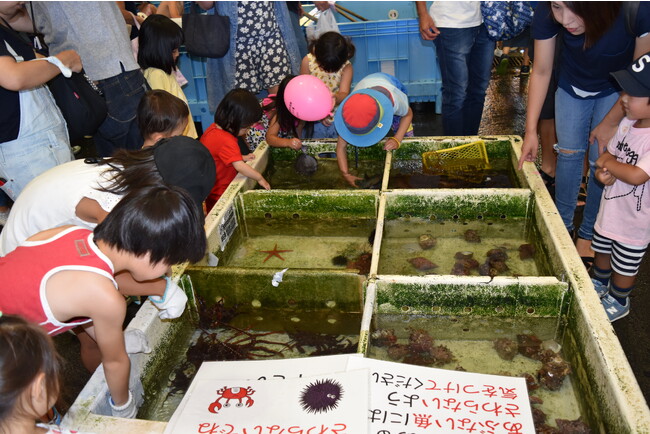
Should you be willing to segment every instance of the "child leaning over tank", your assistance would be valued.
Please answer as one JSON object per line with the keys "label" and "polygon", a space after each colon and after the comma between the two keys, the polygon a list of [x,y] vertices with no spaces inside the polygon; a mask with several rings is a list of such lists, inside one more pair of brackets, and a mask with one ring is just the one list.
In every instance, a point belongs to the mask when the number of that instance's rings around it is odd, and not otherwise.
{"label": "child leaning over tank", "polygon": [[[60,165],[41,174],[27,185],[12,207],[7,223],[0,234],[0,254],[5,255],[14,250],[29,237],[43,230],[65,225],[81,226],[91,230],[104,219],[126,194],[143,187],[154,185],[174,185],[182,188],[190,194],[197,208],[202,212],[202,203],[214,185],[215,175],[215,165],[209,152],[196,140],[183,136],[160,140],[155,146],[136,151],[119,150],[112,158],[77,160]],[[177,285],[160,278],[145,282],[138,282],[126,271],[114,276],[123,295],[162,295],[167,287]],[[160,311],[161,318],[171,318],[171,312]]]}
{"label": "child leaning over tank", "polygon": [[262,110],[255,96],[249,90],[238,88],[227,93],[217,108],[214,118],[214,123],[210,125],[200,139],[202,144],[208,149],[214,160],[217,171],[216,182],[206,200],[206,206],[209,211],[214,206],[238,173],[255,180],[264,188],[269,190],[270,186],[262,174],[245,162],[255,158],[255,154],[242,155],[238,143],[237,137],[245,137],[249,130],[262,117]]}
{"label": "child leaning over tank", "polygon": [[406,90],[402,83],[393,76],[383,73],[375,73],[367,76],[356,85],[353,91],[341,104],[335,115],[335,126],[339,136],[336,149],[338,165],[342,175],[349,184],[355,187],[360,178],[349,172],[347,153],[347,143],[360,147],[372,146],[384,138],[392,128],[394,136],[386,140],[383,149],[387,151],[399,149],[403,137],[413,137],[413,128],[411,123],[413,116],[412,110],[409,106]]}
{"label": "child leaning over tank", "polygon": [[626,116],[621,122],[616,133],[596,162],[596,179],[605,185],[594,229],[592,244],[595,256],[592,282],[610,321],[615,321],[626,316],[630,309],[629,295],[634,288],[639,268],[650,241],[650,196],[644,191],[650,188],[650,52],[639,58],[624,70],[612,73],[623,90],[622,102]]}
{"label": "child leaning over tank", "polygon": [[[353,67],[350,61],[355,53],[355,47],[351,40],[337,32],[328,32],[323,34],[315,41],[310,44],[310,53],[302,59],[300,73],[313,75],[323,81],[335,98],[334,112],[338,106],[350,93],[353,74]],[[337,136],[333,123],[333,118],[329,117],[313,124],[313,138],[332,138]]]}
{"label": "child leaning over tank", "polygon": [[[137,412],[136,398],[129,388],[130,361],[126,351],[124,334],[122,328],[126,313],[125,299],[117,290],[116,273],[129,272],[136,281],[146,281],[164,276],[171,266],[187,261],[197,262],[206,254],[207,242],[203,226],[204,218],[192,197],[179,187],[154,186],[139,189],[128,193],[93,231],[77,226],[62,226],[37,233],[12,252],[0,259],[0,311],[21,316],[42,326],[52,336],[72,329],[80,339],[82,362],[92,372],[101,362],[110,394],[110,405],[113,416],[133,418]],[[177,316],[183,311],[187,297],[179,287],[169,285],[163,296],[151,299],[160,310],[175,309],[173,315]],[[140,342],[141,349],[147,346]]]}
{"label": "child leaning over tank", "polygon": [[285,147],[300,150],[302,146],[301,136],[306,122],[297,119],[289,110],[284,101],[285,90],[289,82],[297,76],[291,75],[287,75],[279,84],[277,94],[272,94],[262,100],[262,109],[263,111],[261,119],[251,127],[247,133],[246,141],[250,149],[253,150],[257,148],[261,142],[265,140],[269,146],[276,147]]}

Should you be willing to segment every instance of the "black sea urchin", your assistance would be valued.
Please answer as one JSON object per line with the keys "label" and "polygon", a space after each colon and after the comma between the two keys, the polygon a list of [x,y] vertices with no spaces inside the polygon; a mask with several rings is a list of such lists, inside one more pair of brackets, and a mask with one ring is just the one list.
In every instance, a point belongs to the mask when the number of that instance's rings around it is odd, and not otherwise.
{"label": "black sea urchin", "polygon": [[343,390],[341,384],[334,380],[328,379],[316,381],[307,385],[303,390],[301,394],[300,400],[302,408],[307,412],[316,414],[321,413],[325,413],[336,408],[343,395]]}

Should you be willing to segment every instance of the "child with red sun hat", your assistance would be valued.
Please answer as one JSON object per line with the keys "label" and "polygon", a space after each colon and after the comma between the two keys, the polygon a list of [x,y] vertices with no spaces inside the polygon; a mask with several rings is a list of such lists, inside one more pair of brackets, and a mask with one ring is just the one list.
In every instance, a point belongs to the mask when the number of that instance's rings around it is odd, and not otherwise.
{"label": "child with red sun hat", "polygon": [[355,87],[352,93],[342,102],[335,115],[334,123],[339,136],[336,151],[338,165],[342,175],[349,184],[356,187],[355,182],[362,179],[349,172],[347,157],[347,143],[360,147],[366,147],[376,144],[386,136],[392,128],[395,134],[384,142],[383,149],[387,151],[398,149],[403,138],[413,136],[413,129],[411,123],[414,114],[409,106],[405,87],[399,80],[389,74],[381,73],[374,73],[361,80]]}

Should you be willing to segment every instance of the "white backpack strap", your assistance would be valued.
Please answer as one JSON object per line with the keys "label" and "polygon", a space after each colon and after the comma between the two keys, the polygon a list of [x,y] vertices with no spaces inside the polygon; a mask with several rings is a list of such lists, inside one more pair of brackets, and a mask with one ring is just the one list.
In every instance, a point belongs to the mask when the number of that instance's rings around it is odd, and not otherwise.
{"label": "white backpack strap", "polygon": [[24,60],[24,58],[16,53],[15,51],[7,41],[5,39],[5,45],[10,54],[15,58],[16,62],[23,62]]}

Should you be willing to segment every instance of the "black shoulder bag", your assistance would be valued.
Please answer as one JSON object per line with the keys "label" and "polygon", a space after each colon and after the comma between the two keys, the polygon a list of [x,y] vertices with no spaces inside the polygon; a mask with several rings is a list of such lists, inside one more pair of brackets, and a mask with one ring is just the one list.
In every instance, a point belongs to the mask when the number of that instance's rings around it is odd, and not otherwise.
{"label": "black shoulder bag", "polygon": [[198,5],[193,2],[189,13],[182,15],[182,27],[184,34],[184,42],[187,52],[192,55],[201,57],[218,58],[225,56],[229,49],[230,45],[230,21],[228,17],[216,14],[216,9],[214,15],[201,14],[198,10]]}
{"label": "black shoulder bag", "polygon": [[[66,122],[70,141],[74,142],[86,136],[91,136],[95,134],[107,116],[107,108],[106,101],[97,87],[82,70],[79,74],[74,71],[69,79],[60,74],[50,80],[47,84]],[[35,35],[36,31],[33,9],[30,2],[32,21]],[[47,53],[47,47],[41,42],[44,49]]]}

